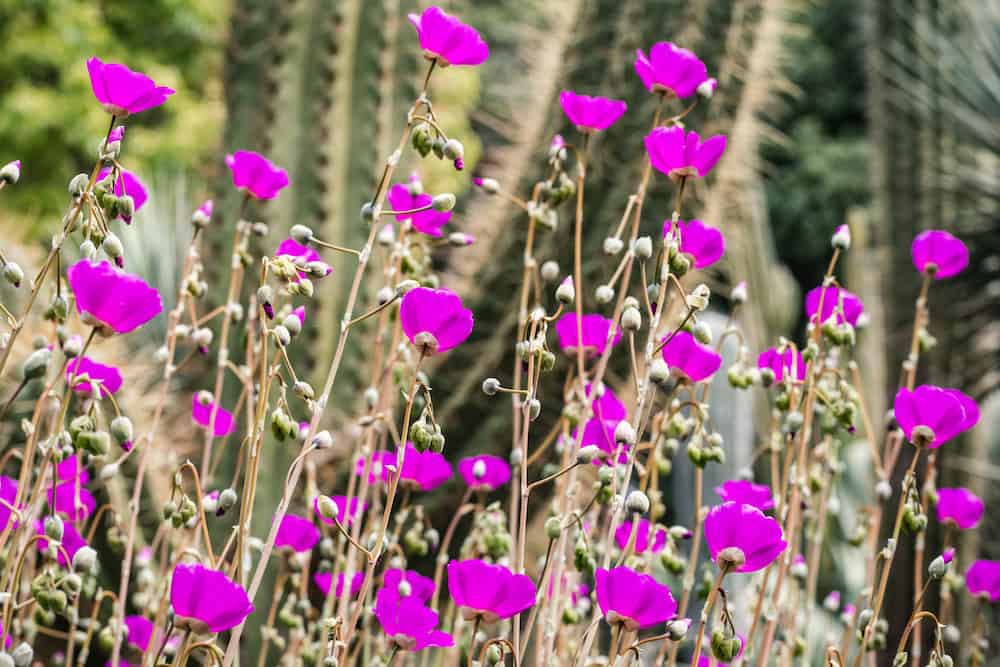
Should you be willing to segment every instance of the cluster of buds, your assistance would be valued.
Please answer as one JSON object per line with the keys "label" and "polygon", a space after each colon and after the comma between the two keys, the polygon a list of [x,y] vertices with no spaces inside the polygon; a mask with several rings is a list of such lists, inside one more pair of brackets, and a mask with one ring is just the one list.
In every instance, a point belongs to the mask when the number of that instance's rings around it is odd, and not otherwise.
{"label": "cluster of buds", "polygon": [[499,502],[494,502],[488,506],[481,512],[475,515],[473,527],[462,546],[461,553],[471,555],[468,557],[486,557],[494,561],[500,560],[510,554],[512,542],[512,538],[507,528],[508,522],[507,514]]}
{"label": "cluster of buds", "polygon": [[426,158],[432,153],[439,159],[446,159],[452,162],[456,170],[464,170],[464,145],[456,139],[449,139],[436,124],[425,122],[420,122],[413,127],[411,134],[411,144],[414,149],[422,158]]}
{"label": "cluster of buds", "polygon": [[700,468],[704,468],[708,463],[713,462],[721,464],[725,462],[725,452],[723,448],[723,439],[720,433],[714,432],[703,437],[702,433],[697,434],[689,441],[687,449],[687,455],[692,464]]}

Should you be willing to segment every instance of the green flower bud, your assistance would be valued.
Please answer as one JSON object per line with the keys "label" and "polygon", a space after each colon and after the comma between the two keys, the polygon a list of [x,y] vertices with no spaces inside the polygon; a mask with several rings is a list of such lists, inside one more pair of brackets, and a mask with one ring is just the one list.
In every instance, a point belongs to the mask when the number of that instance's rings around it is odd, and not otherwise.
{"label": "green flower bud", "polygon": [[454,207],[456,203],[456,198],[454,194],[448,193],[444,193],[435,196],[432,200],[432,209],[439,212],[444,212],[451,211]]}
{"label": "green flower bud", "polygon": [[549,517],[545,522],[544,526],[547,537],[551,540],[555,540],[561,535],[562,529],[561,523],[558,517]]}
{"label": "green flower bud", "polygon": [[110,432],[116,443],[124,449],[130,448],[134,437],[134,430],[132,421],[127,416],[119,415],[113,419],[110,425]]}
{"label": "green flower bud", "polygon": [[231,488],[226,488],[219,493],[219,509],[223,511],[227,511],[233,507],[234,507],[238,500],[238,496],[235,490]]}
{"label": "green flower bud", "polygon": [[108,433],[103,431],[85,431],[80,433],[74,441],[76,447],[95,456],[102,456],[107,455],[110,450],[111,439]]}
{"label": "green flower bud", "polygon": [[25,381],[37,379],[44,377],[47,371],[49,362],[51,358],[51,352],[47,347],[33,351],[26,359],[22,367],[22,374]]}
{"label": "green flower bud", "polygon": [[64,527],[62,519],[56,515],[50,515],[45,518],[43,526],[45,535],[50,539],[56,542],[61,542],[64,534]]}
{"label": "green flower bud", "polygon": [[4,278],[15,287],[19,287],[24,277],[23,271],[17,263],[9,261],[3,267]]}

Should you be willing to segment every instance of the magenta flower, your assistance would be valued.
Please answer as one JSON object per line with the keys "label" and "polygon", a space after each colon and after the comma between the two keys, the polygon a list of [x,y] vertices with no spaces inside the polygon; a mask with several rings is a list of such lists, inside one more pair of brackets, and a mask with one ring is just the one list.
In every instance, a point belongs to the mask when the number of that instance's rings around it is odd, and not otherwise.
{"label": "magenta flower", "polygon": [[[701,84],[707,80],[707,69],[704,63],[691,51],[679,47],[669,42],[657,42],[651,47],[648,58],[641,49],[637,49],[636,58],[634,65],[637,74],[649,92],[657,92],[683,98],[693,95]],[[711,88],[714,92],[714,83]]]}
{"label": "magenta flower", "polygon": [[81,259],[67,270],[68,281],[75,297],[77,310],[85,318],[85,322],[120,334],[127,333],[143,325],[158,315],[163,310],[159,293],[139,277],[124,272],[111,266],[107,261],[92,263],[86,259]]}
{"label": "magenta flower", "polygon": [[0,498],[7,504],[0,504],[0,533],[8,528],[13,528],[17,525],[17,521],[12,512],[8,507],[14,505],[16,498],[18,487],[18,483],[15,479],[5,476],[0,476]]}
{"label": "magenta flower", "polygon": [[163,104],[175,91],[170,88],[156,85],[152,79],[142,73],[133,71],[124,65],[113,63],[103,63],[97,56],[87,60],[87,67],[94,96],[108,113],[118,117],[123,117],[149,109]]}
{"label": "magenta flower", "polygon": [[201,391],[192,395],[192,403],[191,414],[195,423],[207,429],[211,423],[213,408],[215,406],[214,437],[224,437],[233,433],[236,429],[232,413],[210,401],[205,401]]}
{"label": "magenta flower", "polygon": [[366,459],[365,457],[359,457],[356,462],[356,467],[355,471],[357,476],[363,476],[366,462],[371,461],[368,465],[368,483],[373,484],[377,481],[388,482],[390,473],[396,469],[396,457],[395,452],[389,451],[375,452]]}
{"label": "magenta flower", "polygon": [[753,483],[747,480],[730,480],[715,488],[716,494],[720,496],[723,502],[733,502],[752,506],[763,512],[773,509],[775,505],[773,499],[772,491],[769,486]]}
{"label": "magenta flower", "polygon": [[974,528],[979,522],[984,512],[984,502],[967,488],[961,487],[957,488],[937,488],[938,499],[936,508],[939,522],[944,523],[949,521],[959,528],[964,530]]}
{"label": "magenta flower", "polygon": [[[139,179],[137,175],[124,169],[120,169],[113,185],[113,191],[116,197],[128,196],[132,198],[134,207],[134,212],[136,212],[145,204],[148,199],[148,191],[143,182]],[[110,172],[110,168],[106,167],[99,172],[98,177],[99,181],[105,178]],[[120,216],[127,224],[131,224],[132,216]]]}
{"label": "magenta flower", "polygon": [[233,186],[257,199],[264,200],[273,199],[283,189],[289,185],[289,179],[286,171],[271,162],[263,156],[255,152],[242,150],[226,156],[225,161],[232,173]]}
{"label": "magenta flower", "polygon": [[451,478],[453,471],[451,465],[442,454],[429,450],[422,452],[418,451],[411,443],[407,442],[403,465],[400,474],[400,480],[413,486],[421,491],[429,491],[439,486]]}
{"label": "magenta flower", "polygon": [[113,128],[111,132],[107,135],[106,142],[108,144],[122,141],[124,136],[125,130],[125,126],[121,125]]}
{"label": "magenta flower", "polygon": [[441,228],[451,220],[452,211],[437,211],[432,208],[425,208],[431,206],[433,199],[431,195],[426,193],[413,194],[407,185],[397,183],[391,187],[387,195],[388,200],[393,210],[403,212],[423,208],[427,209],[412,213],[397,213],[395,217],[398,222],[410,221],[414,229],[426,235],[433,237],[442,237]]}
{"label": "magenta flower", "polygon": [[[639,555],[651,548],[652,553],[658,553],[664,549],[667,535],[665,529],[660,526],[652,526],[647,519],[641,518],[639,523],[633,548],[635,554]],[[624,550],[630,538],[634,522],[623,523],[616,529],[615,540],[619,548]],[[652,544],[650,548],[650,535],[653,531]]]}
{"label": "magenta flower", "polygon": [[439,66],[458,65],[478,65],[489,58],[489,47],[477,31],[436,6],[426,8],[420,16],[410,13],[408,18],[417,31],[419,43],[427,59],[437,59]]}
{"label": "magenta flower", "polygon": [[511,474],[509,463],[502,458],[490,455],[479,455],[468,457],[461,460],[458,465],[458,469],[466,483],[470,487],[492,491],[504,485],[509,481]]}
{"label": "magenta flower", "polygon": [[911,256],[914,265],[919,272],[931,274],[936,280],[952,277],[962,272],[968,264],[969,258],[969,252],[965,243],[948,232],[940,230],[927,230],[916,236],[911,244]]}
{"label": "magenta flower", "polygon": [[448,562],[448,588],[453,602],[460,607],[465,618],[470,619],[479,616],[488,623],[513,616],[531,607],[535,602],[536,590],[531,578],[523,574],[514,574],[506,567],[476,559]]}
{"label": "magenta flower", "polygon": [[124,623],[128,631],[127,639],[128,643],[133,646],[140,652],[145,653],[149,648],[154,631],[154,624],[148,619],[143,616],[132,615],[124,617]]}
{"label": "magenta flower", "polygon": [[189,628],[198,634],[222,632],[238,625],[255,609],[245,590],[221,571],[209,569],[197,563],[180,563],[174,569],[171,581],[170,597],[175,615],[175,626],[183,628]]}
{"label": "magenta flower", "polygon": [[[614,454],[618,449],[618,444],[615,439],[615,430],[622,419],[602,419],[598,417],[593,417],[584,423],[580,444],[581,448],[595,446],[607,455],[593,460],[594,465],[610,464]],[[627,462],[627,445],[623,444],[618,459],[619,464]],[[574,440],[578,436],[575,428],[571,435]]]}
{"label": "magenta flower", "polygon": [[628,567],[617,567],[610,570],[599,568],[595,571],[596,592],[598,603],[607,622],[612,625],[623,624],[627,630],[633,631],[670,620],[676,615],[677,605],[668,586],[658,583],[651,575],[638,573]]}
{"label": "magenta flower", "polygon": [[680,126],[654,128],[645,138],[645,145],[652,166],[671,178],[692,177],[704,177],[716,164],[725,150],[727,141],[725,135],[715,135],[702,142],[699,134],[694,131],[687,132]]}
{"label": "magenta flower", "polygon": [[47,495],[50,506],[54,506],[55,511],[64,514],[73,522],[83,521],[95,511],[97,504],[95,499],[91,493],[76,481],[68,481],[56,485],[54,489],[50,487],[47,491]]}
{"label": "magenta flower", "polygon": [[722,357],[710,347],[697,341],[692,334],[686,331],[678,330],[662,349],[662,355],[672,372],[680,373],[692,382],[700,382],[709,378],[718,370],[722,362]]}
{"label": "magenta flower", "polygon": [[390,569],[385,571],[383,578],[384,589],[395,592],[399,597],[413,597],[424,603],[428,602],[433,596],[435,589],[433,580],[414,571],[409,570],[405,571],[398,569]]}
{"label": "magenta flower", "polygon": [[[720,259],[725,251],[725,241],[721,231],[714,227],[706,225],[699,220],[694,219],[687,222],[681,221],[677,223],[680,239],[680,252],[691,257],[693,267],[697,269],[706,268]],[[666,237],[671,231],[672,221],[668,219],[663,222],[663,236]]]}
{"label": "magenta flower", "polygon": [[[63,524],[63,536],[60,544],[66,552],[71,560],[80,549],[88,545],[73,523],[67,522]],[[38,519],[35,525],[37,535],[45,535],[44,526],[44,520]],[[44,538],[36,542],[39,551],[45,551],[48,547],[48,540]],[[57,557],[59,565],[66,567],[69,564],[60,550]]]}
{"label": "magenta flower", "polygon": [[473,313],[463,306],[460,298],[449,290],[418,287],[406,293],[401,302],[399,314],[403,330],[409,340],[426,354],[450,350],[465,341],[471,333],[473,326]]}
{"label": "magenta flower", "polygon": [[770,348],[758,355],[758,368],[763,369],[767,368],[772,369],[776,382],[782,382],[787,378],[801,382],[805,380],[806,365],[799,351],[788,344],[782,354],[775,348]]}
{"label": "magenta flower", "polygon": [[[306,263],[319,262],[324,264],[324,275],[319,277],[324,277],[328,275],[332,272],[332,268],[322,262],[322,258],[317,251],[307,246],[301,244],[291,238],[287,238],[279,244],[274,256],[285,256],[290,258],[293,262],[300,260]],[[310,275],[300,269],[299,274],[300,278],[304,278]]]}
{"label": "magenta flower", "polygon": [[454,646],[453,638],[449,633],[436,629],[438,624],[438,613],[426,606],[423,601],[414,597],[400,597],[393,590],[384,588],[377,593],[374,613],[384,631],[398,648],[410,651],[419,651],[429,646],[444,647]]}
{"label": "magenta flower", "polygon": [[[612,325],[612,321],[599,314],[585,314],[582,318],[582,338],[586,356],[592,358],[600,356],[604,353],[607,342],[609,330]],[[579,341],[577,327],[577,318],[575,313],[569,312],[561,316],[554,326],[563,352],[569,356],[575,356]],[[612,347],[616,345],[621,337],[621,330],[617,328],[611,343]]]}
{"label": "magenta flower", "polygon": [[967,588],[970,594],[975,597],[983,597],[994,603],[1000,600],[1000,561],[986,560],[978,560],[973,562],[967,570],[965,579]]}
{"label": "magenta flower", "polygon": [[972,428],[979,421],[979,411],[976,402],[959,390],[943,388],[931,385],[921,385],[912,391],[902,388],[897,392],[894,403],[895,418],[909,441],[914,442],[915,430],[919,427],[930,430],[932,437],[927,445],[931,449],[937,448],[950,439]]}
{"label": "magenta flower", "polygon": [[317,527],[308,519],[289,513],[284,516],[278,529],[274,543],[275,547],[288,547],[297,553],[306,552],[312,549],[320,539],[320,533]]}
{"label": "magenta flower", "polygon": [[[344,526],[348,526],[365,510],[366,506],[360,502],[357,497],[351,497],[349,504],[346,496],[340,495],[329,496],[335,504],[338,510],[337,517],[337,522]],[[318,505],[319,497],[314,498],[314,512],[322,521],[328,525],[334,525],[334,521],[325,517],[320,514]]]}
{"label": "magenta flower", "polygon": [[766,567],[784,551],[787,545],[783,537],[781,526],[775,519],[765,515],[754,506],[732,502],[725,502],[710,510],[704,522],[705,536],[712,560],[723,567],[722,561],[735,572],[754,572]]}
{"label": "magenta flower", "polygon": [[[314,576],[314,581],[325,597],[330,594],[330,588],[332,581],[332,572],[317,572]],[[364,583],[365,575],[364,571],[357,571],[352,576],[350,586],[350,595],[353,599],[357,597]],[[341,572],[338,576],[336,588],[334,592],[336,597],[340,597],[344,591],[345,573]]]}
{"label": "magenta flower", "polygon": [[[855,327],[864,310],[864,306],[860,298],[848,291],[834,286],[827,287],[816,287],[807,293],[805,303],[806,314],[810,322],[816,322],[818,312],[818,320],[821,325],[836,314],[835,322],[839,324],[848,323]],[[822,309],[820,312],[820,301],[822,295]]]}
{"label": "magenta flower", "polygon": [[616,122],[627,109],[627,104],[623,101],[597,96],[582,95],[569,90],[565,90],[560,93],[559,101],[563,111],[567,117],[581,132],[592,133],[606,129]]}
{"label": "magenta flower", "polygon": [[[85,394],[92,394],[97,383],[106,394],[115,394],[121,388],[123,381],[120,371],[116,367],[103,365],[85,356],[71,360],[67,367],[65,373],[66,381],[70,382],[76,379],[73,385],[74,391]],[[91,381],[81,381],[82,376],[86,377]]]}
{"label": "magenta flower", "polygon": [[65,459],[56,466],[56,475],[59,480],[68,481],[72,481],[79,480],[80,484],[87,484],[90,478],[89,474],[80,460],[78,455],[72,455]]}

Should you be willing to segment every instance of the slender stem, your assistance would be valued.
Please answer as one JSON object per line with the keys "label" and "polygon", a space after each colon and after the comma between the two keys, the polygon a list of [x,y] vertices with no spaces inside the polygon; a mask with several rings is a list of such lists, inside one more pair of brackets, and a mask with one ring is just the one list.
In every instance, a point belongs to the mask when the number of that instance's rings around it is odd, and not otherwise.
{"label": "slender stem", "polygon": [[718,574],[701,613],[698,630],[694,646],[694,653],[690,664],[698,666],[707,622],[713,610],[716,599],[718,595],[725,576],[728,571],[726,567],[720,567]]}

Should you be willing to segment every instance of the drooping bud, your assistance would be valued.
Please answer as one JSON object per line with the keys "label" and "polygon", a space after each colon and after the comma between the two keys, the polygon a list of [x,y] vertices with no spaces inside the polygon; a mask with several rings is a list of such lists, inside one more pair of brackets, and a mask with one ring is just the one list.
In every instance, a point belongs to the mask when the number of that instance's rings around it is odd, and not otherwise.
{"label": "drooping bud", "polygon": [[123,451],[129,451],[132,447],[132,443],[134,436],[134,430],[132,421],[127,417],[123,415],[119,415],[113,419],[110,425],[110,431],[112,436]]}
{"label": "drooping bud", "polygon": [[291,227],[290,232],[290,236],[298,243],[302,245],[307,245],[313,240],[313,232],[311,228],[301,224],[296,224]]}
{"label": "drooping bud", "polygon": [[642,325],[642,318],[639,310],[635,307],[629,306],[622,312],[621,321],[622,328],[626,331],[636,331],[640,329]]}
{"label": "drooping bud", "polygon": [[432,209],[439,212],[444,212],[451,211],[454,207],[456,203],[456,198],[454,194],[448,193],[445,193],[434,196],[432,200]]}
{"label": "drooping bud", "polygon": [[567,277],[559,286],[556,291],[556,297],[559,302],[565,305],[572,304],[575,299],[575,290],[572,278]]}
{"label": "drooping bud", "polygon": [[491,377],[484,380],[482,384],[482,390],[486,395],[491,396],[495,395],[501,389],[501,384],[499,380]]}
{"label": "drooping bud", "polygon": [[24,278],[24,273],[20,266],[14,262],[8,261],[3,268],[3,272],[5,280],[16,288],[19,287]]}

